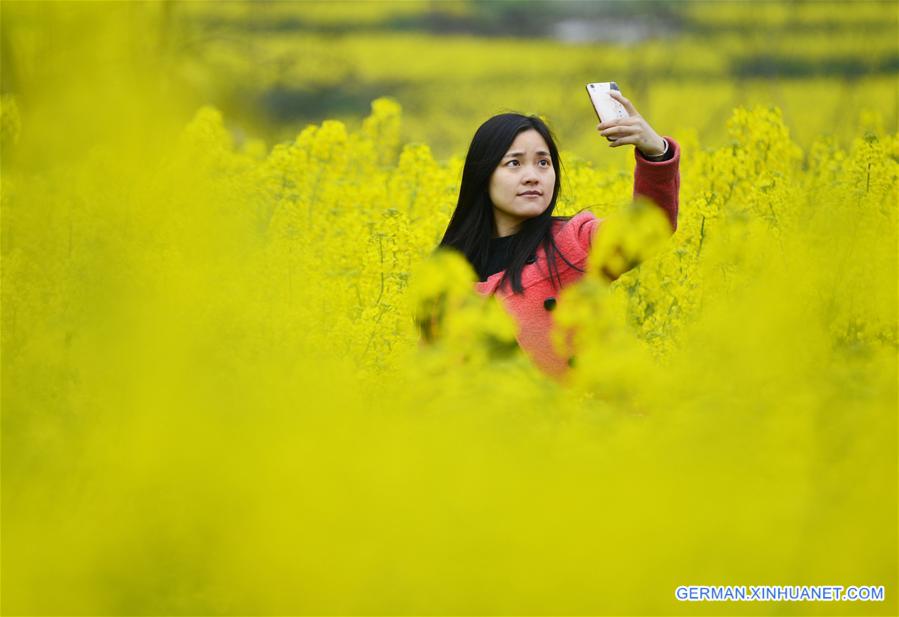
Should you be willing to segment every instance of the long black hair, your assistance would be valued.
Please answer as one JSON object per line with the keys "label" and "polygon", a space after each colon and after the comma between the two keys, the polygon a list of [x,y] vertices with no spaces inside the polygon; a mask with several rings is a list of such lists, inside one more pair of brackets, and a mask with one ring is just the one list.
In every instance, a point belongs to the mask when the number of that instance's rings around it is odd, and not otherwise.
{"label": "long black hair", "polygon": [[514,293],[523,293],[521,278],[522,268],[535,254],[538,247],[542,244],[546,253],[551,278],[556,288],[562,287],[555,261],[556,252],[570,266],[583,271],[566,259],[554,242],[552,231],[554,221],[567,220],[572,217],[555,217],[553,213],[559,194],[562,176],[558,150],[551,130],[538,116],[511,113],[504,113],[491,117],[478,128],[471,142],[464,164],[458,201],[443,238],[437,248],[450,247],[460,251],[469,261],[481,280],[485,280],[490,242],[496,232],[493,206],[489,194],[489,183],[492,175],[518,134],[532,128],[542,136],[548,146],[555,175],[552,199],[544,212],[523,222],[511,243],[509,264],[500,281],[498,288],[510,281]]}

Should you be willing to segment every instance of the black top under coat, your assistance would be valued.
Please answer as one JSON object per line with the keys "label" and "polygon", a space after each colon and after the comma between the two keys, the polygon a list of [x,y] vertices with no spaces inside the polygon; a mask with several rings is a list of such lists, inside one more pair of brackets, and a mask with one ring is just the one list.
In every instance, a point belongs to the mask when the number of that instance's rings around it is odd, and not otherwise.
{"label": "black top under coat", "polygon": [[481,281],[485,281],[491,275],[506,269],[511,258],[511,246],[517,234],[507,236],[494,238],[490,240],[486,272],[482,276]]}

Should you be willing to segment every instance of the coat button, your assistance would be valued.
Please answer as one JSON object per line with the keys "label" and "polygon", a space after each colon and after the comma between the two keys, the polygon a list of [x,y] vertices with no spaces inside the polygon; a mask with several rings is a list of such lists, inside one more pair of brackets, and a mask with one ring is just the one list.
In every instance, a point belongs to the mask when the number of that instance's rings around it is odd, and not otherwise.
{"label": "coat button", "polygon": [[545,299],[543,304],[545,309],[548,311],[552,311],[555,308],[556,304],[556,300],[554,297],[550,297],[546,299]]}
{"label": "coat button", "polygon": [[527,264],[532,264],[536,262],[536,256],[532,255],[528,257],[525,262]]}

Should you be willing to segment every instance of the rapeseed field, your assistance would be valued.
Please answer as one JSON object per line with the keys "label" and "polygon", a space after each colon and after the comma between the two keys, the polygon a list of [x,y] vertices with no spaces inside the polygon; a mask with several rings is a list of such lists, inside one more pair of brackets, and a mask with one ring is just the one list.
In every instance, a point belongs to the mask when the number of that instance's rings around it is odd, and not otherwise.
{"label": "rapeseed field", "polygon": [[[734,27],[749,22],[748,3],[692,3],[686,11],[722,44],[714,57],[698,34],[610,47],[626,75],[642,57],[644,73],[709,65],[709,89],[649,78],[631,98],[651,123],[682,146],[680,212],[676,234],[660,239],[644,202],[632,200],[634,157],[629,148],[608,150],[594,128],[581,77],[603,78],[602,51],[541,40],[456,36],[444,41],[460,55],[448,63],[438,35],[388,33],[375,27],[428,12],[429,2],[325,7],[325,3],[276,3],[258,14],[240,4],[3,3],[2,183],[2,613],[7,614],[581,614],[888,615],[897,608],[897,217],[899,213],[899,132],[896,125],[895,4],[862,2],[857,12],[811,3],[767,3],[751,17],[767,27],[807,24],[795,47],[773,39],[770,55],[800,59],[855,58],[863,73],[851,88],[842,77],[737,78],[723,59],[756,57]],[[577,330],[578,361],[565,383],[548,378],[515,346],[515,324],[496,300],[473,293],[474,271],[457,253],[434,253],[456,204],[465,149],[476,126],[503,105],[540,114],[559,132],[564,173],[557,215],[588,209],[604,219],[585,278],[559,296],[558,321]],[[271,118],[235,122],[247,105],[232,96],[237,86],[267,90],[278,63],[254,68],[239,44],[212,37],[202,57],[171,42],[171,10],[189,24],[295,18],[319,34],[258,36],[282,57],[313,57],[288,83],[342,83],[394,67],[399,92],[372,92],[363,114],[341,111],[304,124],[286,138]],[[825,585],[883,585],[883,602],[680,603],[674,590],[681,585]],[[441,313],[436,343],[423,346],[416,318]],[[623,256],[640,264],[610,284],[599,272]],[[862,37],[826,38],[827,27],[855,33],[886,19],[894,27]],[[462,20],[478,3],[457,3],[446,9]],[[435,87],[431,67],[439,60],[449,83]],[[535,88],[531,96],[511,79],[519,73]],[[452,89],[462,107],[440,103]]]}

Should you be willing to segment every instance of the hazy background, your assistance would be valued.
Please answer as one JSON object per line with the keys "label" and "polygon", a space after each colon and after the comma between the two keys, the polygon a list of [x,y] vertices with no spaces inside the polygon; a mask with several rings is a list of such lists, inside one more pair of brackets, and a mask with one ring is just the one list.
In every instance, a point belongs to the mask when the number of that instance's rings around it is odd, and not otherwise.
{"label": "hazy background", "polygon": [[[72,79],[101,105],[103,92],[90,93],[88,83],[107,88],[101,75],[117,66],[152,84],[147,104],[176,107],[184,120],[202,103],[217,106],[238,142],[256,136],[271,144],[292,139],[305,126],[331,117],[357,129],[375,97],[393,96],[404,108],[401,142],[426,141],[439,158],[463,152],[478,124],[494,113],[509,109],[544,115],[556,130],[565,149],[595,160],[605,144],[592,130],[596,120],[583,86],[590,81],[615,81],[657,130],[673,136],[693,135],[710,148],[726,142],[723,124],[733,107],[757,103],[781,108],[797,142],[804,147],[817,135],[832,134],[845,146],[855,136],[860,113],[876,110],[889,133],[897,127],[897,8],[895,2],[697,2],[671,0],[524,2],[469,1],[189,2],[171,0],[155,3],[6,3],[1,92],[32,100],[45,88],[57,89]],[[80,75],[62,75],[54,69],[56,58],[72,59],[84,54]],[[117,23],[123,17],[136,26],[126,36]],[[123,110],[103,109],[104,124]],[[110,42],[122,36],[122,46]]]}

